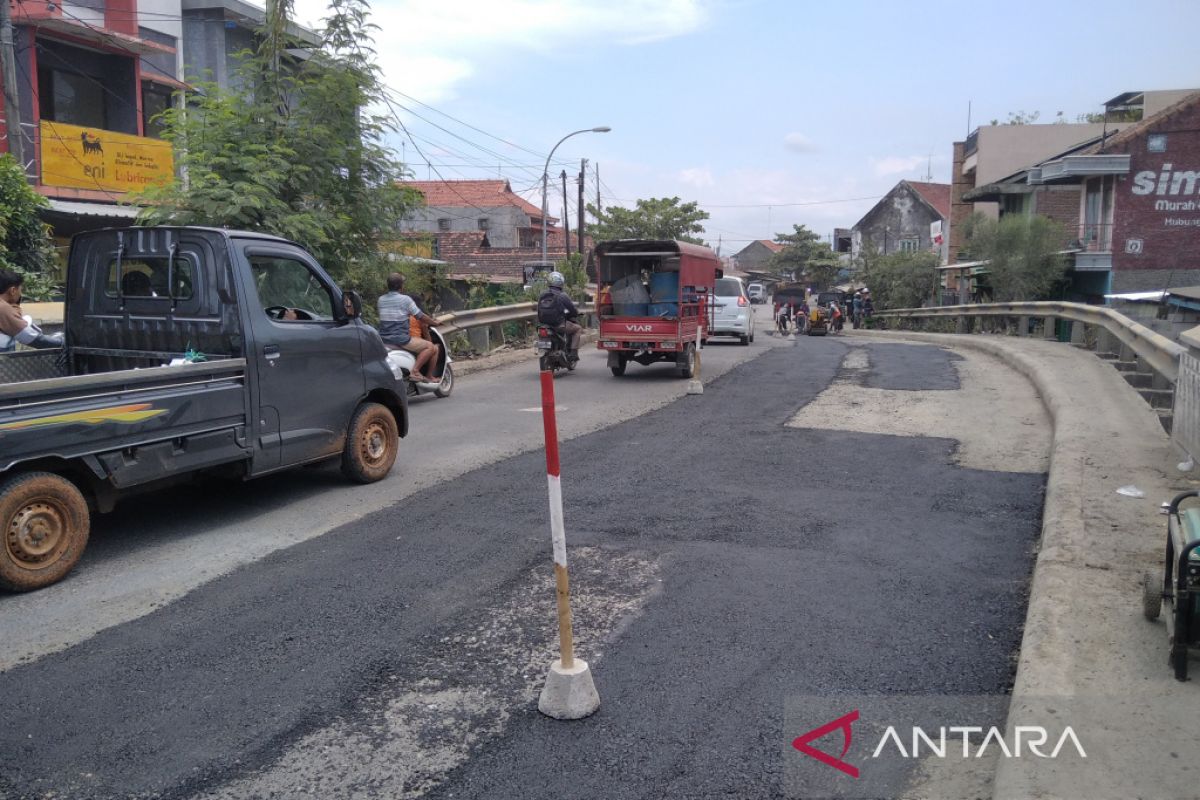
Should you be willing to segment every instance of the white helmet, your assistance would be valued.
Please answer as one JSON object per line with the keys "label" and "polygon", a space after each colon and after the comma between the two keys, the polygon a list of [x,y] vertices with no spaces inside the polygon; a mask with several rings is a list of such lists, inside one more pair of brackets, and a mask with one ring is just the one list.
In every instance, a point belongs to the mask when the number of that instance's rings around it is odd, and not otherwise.
{"label": "white helmet", "polygon": [[562,287],[565,283],[565,277],[559,271],[554,271],[549,274],[547,281],[548,285],[552,287]]}

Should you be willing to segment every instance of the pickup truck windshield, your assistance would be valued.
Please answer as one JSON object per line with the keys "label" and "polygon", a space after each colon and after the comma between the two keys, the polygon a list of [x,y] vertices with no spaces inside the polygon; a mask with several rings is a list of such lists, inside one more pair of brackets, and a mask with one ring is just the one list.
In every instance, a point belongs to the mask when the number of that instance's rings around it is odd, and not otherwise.
{"label": "pickup truck windshield", "polygon": [[333,299],[323,284],[303,261],[282,256],[250,255],[249,260],[252,274],[260,301],[264,308],[291,308],[303,310],[318,319],[330,319],[334,312]]}

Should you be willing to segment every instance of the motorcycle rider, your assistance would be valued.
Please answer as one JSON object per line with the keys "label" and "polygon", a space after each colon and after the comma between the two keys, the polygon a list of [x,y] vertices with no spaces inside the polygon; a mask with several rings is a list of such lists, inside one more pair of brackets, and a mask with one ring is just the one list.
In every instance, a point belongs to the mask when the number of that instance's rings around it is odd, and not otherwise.
{"label": "motorcycle rider", "polygon": [[578,351],[582,327],[575,321],[579,312],[564,290],[565,278],[559,271],[552,271],[547,279],[548,288],[539,298],[537,306],[539,323],[564,336],[567,340],[567,358],[572,369],[579,358]]}

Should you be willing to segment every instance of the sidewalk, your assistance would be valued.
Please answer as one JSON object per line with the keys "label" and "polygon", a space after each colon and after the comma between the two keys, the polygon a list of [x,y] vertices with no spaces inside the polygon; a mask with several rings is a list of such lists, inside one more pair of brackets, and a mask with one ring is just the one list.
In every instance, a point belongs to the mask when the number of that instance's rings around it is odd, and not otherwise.
{"label": "sidewalk", "polygon": [[[1147,569],[1161,573],[1166,521],[1159,504],[1199,483],[1174,467],[1181,459],[1150,408],[1113,367],[1091,353],[1063,344],[1016,337],[872,332],[866,336],[980,350],[999,357],[1029,379],[1041,395],[1053,421],[1054,437],[1044,510],[1042,537],[1031,588],[1026,624],[1007,726],[1069,719],[1085,743],[1096,743],[1087,760],[1002,759],[994,780],[994,798],[1200,798],[1200,661],[1193,660],[1193,681],[1178,683],[1167,663],[1167,640],[1164,621],[1148,622],[1141,613],[1141,579]],[[1117,489],[1132,484],[1146,494],[1141,500],[1119,495]]]}

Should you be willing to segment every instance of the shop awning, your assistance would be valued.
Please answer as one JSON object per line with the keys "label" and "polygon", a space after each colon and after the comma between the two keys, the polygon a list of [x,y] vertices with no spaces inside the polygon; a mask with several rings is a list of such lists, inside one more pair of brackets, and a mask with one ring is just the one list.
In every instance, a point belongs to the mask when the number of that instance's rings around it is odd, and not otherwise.
{"label": "shop awning", "polygon": [[141,209],[137,206],[62,200],[48,197],[48,212],[77,218],[88,217],[100,219],[110,219],[129,220],[136,219]]}

